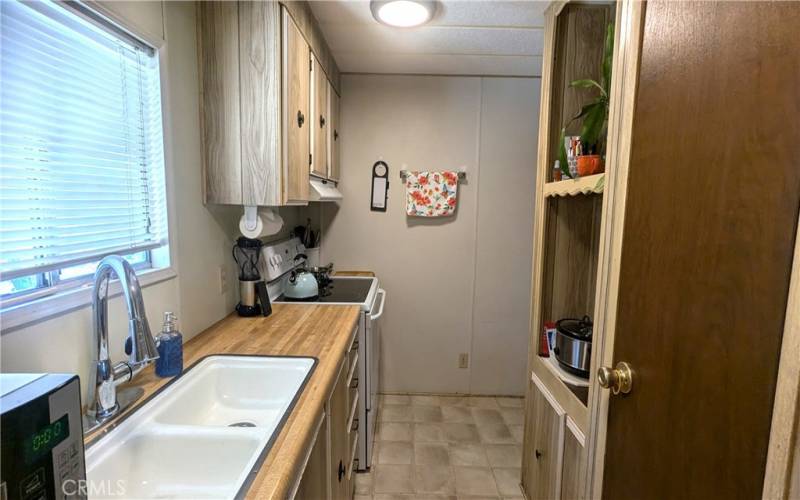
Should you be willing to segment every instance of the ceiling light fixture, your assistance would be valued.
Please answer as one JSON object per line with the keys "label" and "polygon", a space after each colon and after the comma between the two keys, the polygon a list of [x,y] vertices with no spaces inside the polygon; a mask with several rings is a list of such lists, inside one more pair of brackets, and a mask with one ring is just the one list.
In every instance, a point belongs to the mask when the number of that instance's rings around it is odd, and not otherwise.
{"label": "ceiling light fixture", "polygon": [[431,20],[435,12],[436,6],[435,1],[417,0],[371,0],[370,7],[373,15],[376,20],[384,24],[395,27],[414,27],[422,25]]}

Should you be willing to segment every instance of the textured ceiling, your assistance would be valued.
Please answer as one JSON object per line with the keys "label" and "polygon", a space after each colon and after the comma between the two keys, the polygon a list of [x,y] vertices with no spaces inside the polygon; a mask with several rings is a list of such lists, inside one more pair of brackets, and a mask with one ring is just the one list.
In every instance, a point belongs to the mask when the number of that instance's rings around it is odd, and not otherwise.
{"label": "textured ceiling", "polygon": [[361,0],[310,1],[314,14],[319,22],[325,37],[342,72],[358,73],[493,75],[540,76],[541,70],[545,2],[533,1],[440,1],[434,19],[426,25],[416,28],[393,28],[377,22],[371,14],[369,1]]}

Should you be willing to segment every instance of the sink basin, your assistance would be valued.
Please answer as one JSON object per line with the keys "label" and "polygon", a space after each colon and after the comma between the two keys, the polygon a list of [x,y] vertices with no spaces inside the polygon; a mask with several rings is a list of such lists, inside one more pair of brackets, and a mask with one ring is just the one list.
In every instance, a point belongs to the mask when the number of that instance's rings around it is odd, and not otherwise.
{"label": "sink basin", "polygon": [[208,356],[154,395],[141,407],[88,447],[86,455],[89,498],[233,498],[244,491],[265,457],[316,363],[314,358],[258,356]]}

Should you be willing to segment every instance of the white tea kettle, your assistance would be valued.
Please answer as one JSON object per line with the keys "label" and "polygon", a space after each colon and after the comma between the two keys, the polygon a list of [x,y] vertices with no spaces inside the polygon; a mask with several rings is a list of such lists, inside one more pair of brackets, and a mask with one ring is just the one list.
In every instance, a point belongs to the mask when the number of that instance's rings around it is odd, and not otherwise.
{"label": "white tea kettle", "polygon": [[[293,300],[314,300],[318,298],[319,294],[319,289],[317,281],[313,273],[305,268],[305,262],[299,267],[291,271],[291,273],[287,276],[284,288],[284,295],[286,299]],[[298,254],[294,260],[304,259],[308,258],[303,254]]]}

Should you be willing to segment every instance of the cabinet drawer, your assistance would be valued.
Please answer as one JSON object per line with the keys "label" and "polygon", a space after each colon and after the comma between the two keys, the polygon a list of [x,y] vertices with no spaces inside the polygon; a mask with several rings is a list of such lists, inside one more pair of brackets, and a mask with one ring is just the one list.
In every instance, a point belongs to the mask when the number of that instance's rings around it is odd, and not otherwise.
{"label": "cabinet drawer", "polygon": [[358,466],[356,457],[357,453],[358,437],[358,431],[351,431],[349,434],[350,455],[348,465],[347,479],[350,480],[354,471]]}
{"label": "cabinet drawer", "polygon": [[349,399],[350,403],[350,408],[347,421],[346,430],[348,432],[353,431],[358,429],[359,423],[358,412],[360,405],[358,399],[358,392],[354,389],[350,389]]}
{"label": "cabinet drawer", "polygon": [[350,339],[348,345],[348,351],[352,353],[353,352],[358,350],[359,343],[358,334],[357,336],[358,330],[358,325],[353,330],[350,335]]}
{"label": "cabinet drawer", "polygon": [[359,370],[359,358],[358,353],[354,351],[355,354],[347,357],[347,368],[346,384],[349,389],[357,389],[360,383],[358,374]]}

